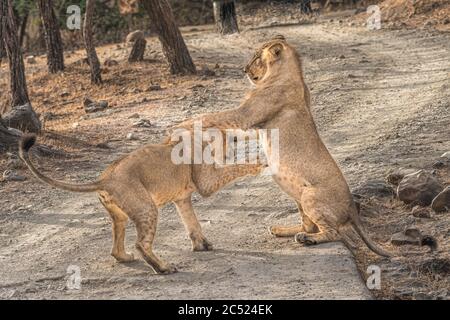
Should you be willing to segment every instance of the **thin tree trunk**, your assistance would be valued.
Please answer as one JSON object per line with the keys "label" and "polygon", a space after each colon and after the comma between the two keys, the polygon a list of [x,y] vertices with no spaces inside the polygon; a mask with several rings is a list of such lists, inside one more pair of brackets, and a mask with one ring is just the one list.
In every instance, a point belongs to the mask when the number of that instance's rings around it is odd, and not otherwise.
{"label": "thin tree trunk", "polygon": [[12,0],[0,0],[0,5],[1,37],[9,61],[10,77],[10,82],[11,104],[13,106],[23,105],[30,102],[27,90],[27,88],[23,58],[19,42],[17,31],[16,21],[14,15]]}
{"label": "thin tree trunk", "polygon": [[239,32],[236,14],[235,4],[235,0],[217,0],[213,2],[214,17],[216,24],[217,29],[220,34],[231,34]]}
{"label": "thin tree trunk", "polygon": [[47,50],[47,59],[48,71],[51,73],[56,73],[64,70],[64,65],[63,48],[60,31],[59,24],[54,12],[52,0],[39,0],[38,2],[44,34],[45,41]]}
{"label": "thin tree trunk", "polygon": [[[6,51],[5,51],[3,38],[2,31],[2,22],[0,19],[0,66],[2,65],[3,59],[6,55]],[[1,115],[1,111],[0,113]]]}
{"label": "thin tree trunk", "polygon": [[134,43],[128,59],[129,62],[134,62],[143,61],[144,57],[145,50],[147,42],[145,38],[138,38]]}
{"label": "thin tree trunk", "polygon": [[141,0],[141,2],[148,13],[150,17],[151,27],[157,34],[162,45],[164,54],[168,61],[170,68],[170,72],[173,74],[194,74],[196,69],[180,31],[175,21],[172,10],[167,0]]}
{"label": "thin tree trunk", "polygon": [[300,3],[300,11],[303,13],[308,14],[312,13],[311,0],[301,0]]}
{"label": "thin tree trunk", "polygon": [[83,28],[83,33],[86,51],[91,73],[91,82],[95,84],[100,84],[102,83],[100,63],[98,58],[93,40],[92,21],[94,12],[95,2],[94,0],[87,0],[86,3],[85,14],[85,18]]}
{"label": "thin tree trunk", "polygon": [[23,47],[24,37],[25,37],[27,24],[28,23],[29,13],[28,9],[27,9],[22,18],[22,20],[20,24],[19,33],[19,43],[21,48]]}

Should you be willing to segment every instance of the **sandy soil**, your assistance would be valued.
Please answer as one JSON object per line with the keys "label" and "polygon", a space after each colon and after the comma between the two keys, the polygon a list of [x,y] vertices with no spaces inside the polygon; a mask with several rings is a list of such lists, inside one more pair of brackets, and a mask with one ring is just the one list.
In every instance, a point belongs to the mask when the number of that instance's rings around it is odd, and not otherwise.
{"label": "sandy soil", "polygon": [[[275,34],[284,34],[303,54],[307,82],[312,93],[314,115],[322,137],[344,172],[351,187],[371,179],[382,179],[388,169],[399,167],[423,167],[450,149],[449,117],[450,105],[450,35],[427,31],[368,31],[364,28],[320,21],[314,24],[244,30],[239,36],[219,37],[208,26],[184,30],[185,38],[198,67],[208,66],[215,74],[180,78],[169,76],[156,39],[149,39],[148,61],[130,66],[126,61],[127,48],[121,44],[99,48],[100,59],[111,57],[119,62],[118,66],[108,67],[104,73],[105,85],[97,89],[88,83],[87,67],[79,62],[80,52],[69,53],[67,72],[56,76],[45,76],[45,57],[37,57],[38,65],[27,65],[31,95],[35,109],[45,116],[45,131],[41,141],[66,150],[71,156],[35,159],[42,169],[56,178],[88,181],[115,158],[146,143],[160,141],[167,127],[196,114],[236,107],[250,86],[241,71],[255,45]],[[0,184],[0,298],[29,298],[139,298],[162,299],[185,298],[230,298],[293,299],[312,298],[365,299],[375,297],[395,297],[395,277],[387,272],[393,264],[406,265],[401,258],[388,262],[371,254],[362,246],[358,258],[359,274],[355,261],[348,250],[340,243],[326,244],[311,248],[300,247],[290,239],[275,239],[268,234],[267,227],[275,223],[294,223],[298,221],[295,205],[267,176],[247,179],[235,183],[208,199],[195,198],[195,206],[206,235],[215,246],[213,252],[191,253],[188,239],[172,205],[161,210],[155,250],[165,259],[177,265],[180,273],[168,276],[156,276],[141,260],[127,265],[115,263],[109,255],[111,241],[109,220],[95,195],[73,194],[53,189],[38,182],[22,167],[17,171],[28,178],[23,182],[4,182]],[[396,211],[388,210],[390,220],[364,216],[371,237],[389,248],[390,234],[403,228],[395,218]],[[365,269],[369,263],[382,266],[382,291],[369,292],[364,285]],[[108,111],[86,116],[81,103],[84,96],[110,101]],[[443,245],[435,255],[448,253],[448,213],[434,217],[444,233],[435,235]],[[66,290],[68,265],[80,266],[82,279],[82,290]],[[132,249],[135,237],[134,226],[127,227],[127,246]],[[138,118],[150,120],[150,127],[135,127]],[[425,248],[417,248],[414,257],[430,255]],[[163,90],[147,91],[151,83],[160,84]],[[124,137],[133,131],[140,140],[130,141]],[[405,271],[399,275],[404,281],[410,274]],[[446,283],[438,290],[448,290]],[[6,71],[2,65],[2,79]],[[6,159],[1,168],[6,170]]]}

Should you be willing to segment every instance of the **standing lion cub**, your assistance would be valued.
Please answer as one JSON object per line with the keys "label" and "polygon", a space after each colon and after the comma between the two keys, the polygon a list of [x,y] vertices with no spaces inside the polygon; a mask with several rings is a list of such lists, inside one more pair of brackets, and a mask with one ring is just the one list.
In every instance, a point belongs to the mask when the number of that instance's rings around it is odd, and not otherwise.
{"label": "standing lion cub", "polygon": [[242,164],[216,168],[214,164],[174,164],[172,157],[172,151],[174,144],[169,141],[161,144],[148,144],[117,160],[108,166],[97,181],[85,184],[73,184],[54,180],[44,175],[34,166],[30,160],[28,151],[34,144],[37,138],[33,135],[24,135],[20,142],[19,151],[20,158],[24,161],[30,170],[38,179],[55,187],[74,192],[97,192],[101,202],[108,212],[112,221],[113,247],[111,253],[118,262],[129,262],[134,260],[133,254],[126,252],[124,242],[126,225],[129,218],[134,222],[137,230],[137,236],[136,247],[147,263],[158,273],[165,274],[175,272],[176,268],[163,261],[153,253],[152,246],[156,231],[159,208],[170,202],[174,203],[191,240],[193,251],[202,251],[211,250],[212,246],[204,236],[192,206],[191,196],[194,191],[198,191],[202,196],[209,196],[233,180],[246,175],[257,175],[264,166],[260,164]]}

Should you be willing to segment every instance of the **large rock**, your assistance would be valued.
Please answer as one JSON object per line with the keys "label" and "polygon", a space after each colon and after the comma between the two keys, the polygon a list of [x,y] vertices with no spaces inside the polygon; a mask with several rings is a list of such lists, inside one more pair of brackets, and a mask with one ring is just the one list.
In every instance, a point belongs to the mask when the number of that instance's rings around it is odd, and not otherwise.
{"label": "large rock", "polygon": [[450,186],[447,186],[446,188],[433,199],[431,206],[434,211],[437,212],[447,211],[450,210]]}
{"label": "large rock", "polygon": [[419,171],[406,175],[400,182],[397,189],[397,194],[399,199],[407,204],[411,203],[416,204],[423,206],[427,206],[430,205],[434,198],[442,191],[443,187],[436,178],[432,175],[428,173],[423,170],[419,170]]}
{"label": "large rock", "polygon": [[13,107],[11,111],[8,112],[2,116],[4,124],[9,127],[13,128],[18,129],[25,132],[27,131],[36,133],[40,131],[41,127],[41,123],[38,116],[34,111],[31,106],[32,105],[28,103],[23,105]]}

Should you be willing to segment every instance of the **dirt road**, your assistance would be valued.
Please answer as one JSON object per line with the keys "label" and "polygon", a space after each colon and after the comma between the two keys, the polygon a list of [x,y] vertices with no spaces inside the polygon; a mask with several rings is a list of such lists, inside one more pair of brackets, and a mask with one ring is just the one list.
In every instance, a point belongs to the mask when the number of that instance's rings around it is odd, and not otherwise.
{"label": "dirt road", "polygon": [[[117,264],[109,255],[111,241],[109,220],[95,195],[73,194],[51,189],[37,182],[24,171],[29,178],[24,182],[1,183],[0,211],[0,298],[38,298],[177,299],[181,298],[304,299],[369,299],[373,296],[366,287],[348,250],[339,243],[326,244],[311,248],[300,247],[290,239],[275,239],[268,234],[267,227],[276,223],[296,223],[298,219],[296,206],[267,176],[237,182],[207,200],[197,197],[194,204],[206,235],[216,248],[213,252],[192,253],[186,233],[172,205],[161,210],[155,249],[158,254],[178,267],[179,273],[167,276],[154,275],[142,260],[129,264]],[[76,127],[56,122],[51,127],[84,138],[103,134],[109,141],[110,150],[79,147],[77,158],[44,160],[40,165],[55,177],[87,181],[119,155],[150,141],[157,141],[164,135],[164,129],[178,121],[201,113],[236,107],[250,86],[241,71],[244,64],[251,55],[255,44],[276,34],[282,34],[299,49],[303,56],[307,82],[311,89],[314,115],[322,137],[344,172],[352,188],[365,179],[382,178],[388,168],[400,166],[418,166],[450,150],[449,116],[450,106],[450,36],[422,31],[370,31],[357,27],[348,27],[333,23],[318,23],[312,25],[277,27],[248,30],[237,36],[221,38],[208,29],[185,31],[185,38],[197,64],[219,65],[215,77],[175,80],[176,84],[159,93],[137,92],[132,103],[119,102],[113,116],[106,115],[93,119],[79,119]],[[81,290],[66,290],[67,268],[71,265],[79,266],[82,279]],[[151,122],[151,128],[133,127],[135,113]],[[127,227],[127,247],[133,248],[135,233],[133,225]],[[130,141],[125,139],[126,132],[135,132],[140,140]],[[125,52],[118,50],[114,57],[119,60],[125,59]],[[150,46],[158,48],[155,39],[151,39]],[[45,111],[44,105],[38,105],[39,112]],[[115,98],[124,99],[119,92]]]}

